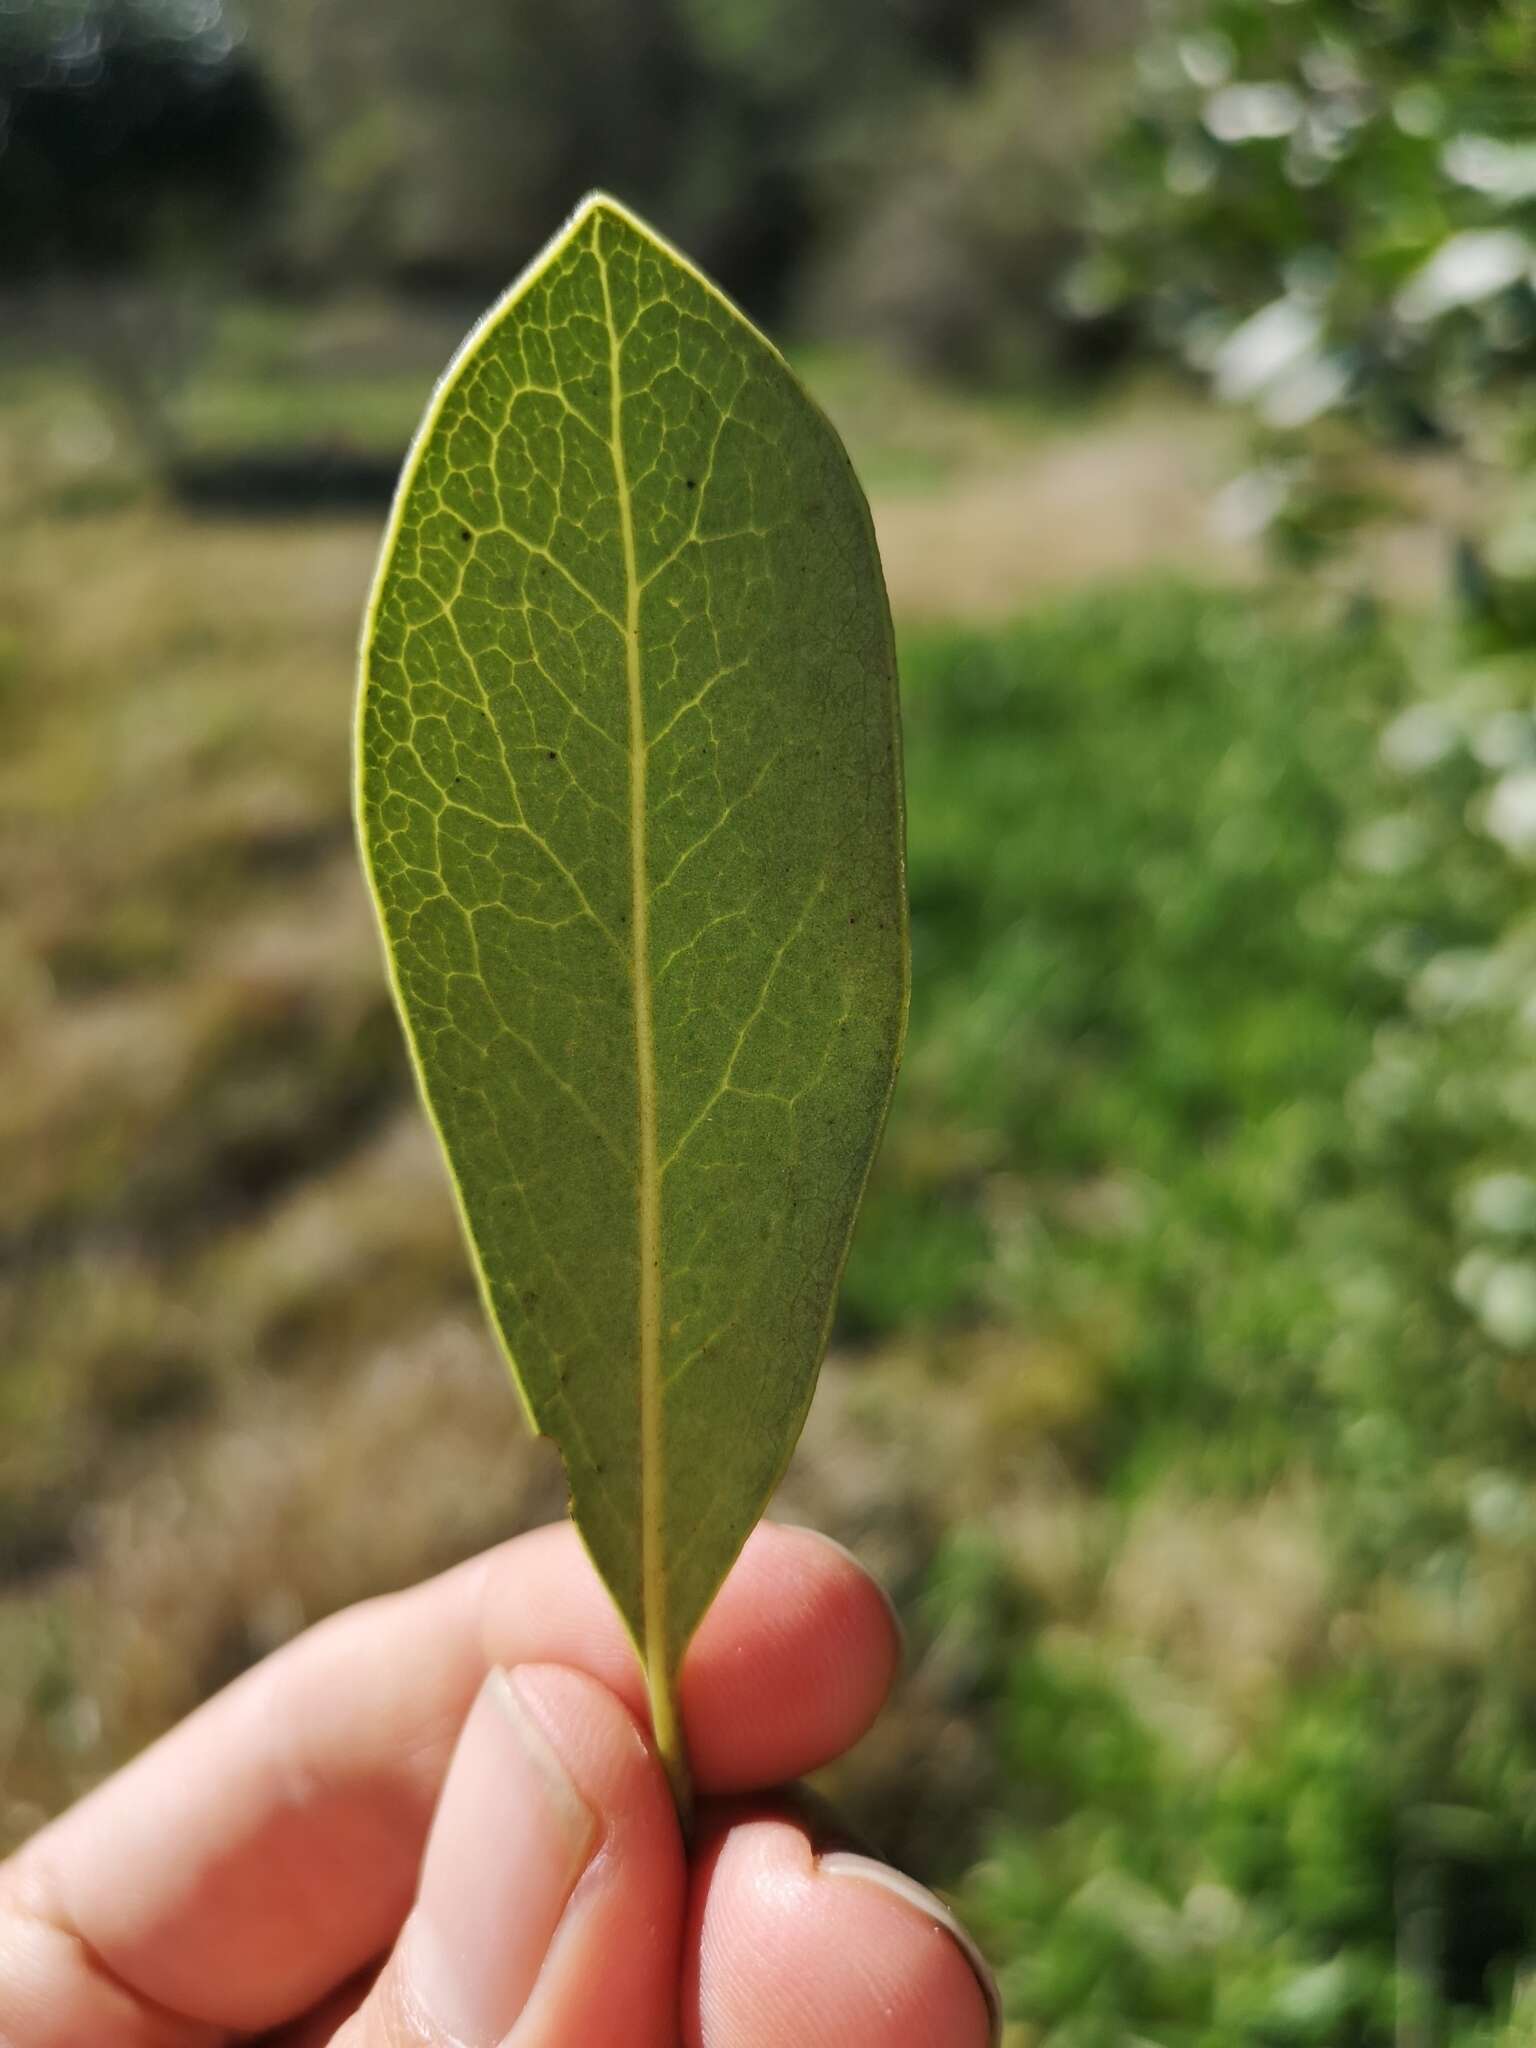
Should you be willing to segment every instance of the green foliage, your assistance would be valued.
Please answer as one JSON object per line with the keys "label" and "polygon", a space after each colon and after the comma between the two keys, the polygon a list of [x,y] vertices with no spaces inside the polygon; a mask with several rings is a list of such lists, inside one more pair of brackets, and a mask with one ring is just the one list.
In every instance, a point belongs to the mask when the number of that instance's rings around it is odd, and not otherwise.
{"label": "green foliage", "polygon": [[[1233,386],[1259,396],[1276,424],[1292,425],[1334,405],[1351,405],[1385,428],[1458,432],[1491,374],[1519,372],[1536,347],[1536,307],[1530,274],[1536,207],[1527,106],[1536,62],[1536,15],[1520,0],[1485,0],[1460,8],[1419,0],[1385,9],[1336,5],[1336,0],[1184,0],[1165,9],[1141,56],[1139,105],[1119,170],[1096,200],[1109,241],[1084,289],[1139,291],[1158,329]],[[1263,310],[1267,325],[1234,342],[1236,323]]]}
{"label": "green foliage", "polygon": [[776,353],[697,272],[610,200],[591,199],[472,337],[434,400],[402,482],[365,634],[359,749],[360,820],[397,992],[427,1099],[446,1147],[487,1297],[536,1425],[562,1449],[574,1516],[642,1654],[662,1753],[681,1768],[672,1685],[684,1648],[785,1467],[809,1403],[858,1200],[888,1104],[906,1009],[900,754],[891,627],[868,512],[840,442]]}
{"label": "green foliage", "polygon": [[[1142,50],[1136,115],[1093,201],[1100,244],[1072,282],[1072,299],[1086,310],[1136,301],[1159,339],[1212,377],[1219,395],[1250,404],[1281,445],[1268,447],[1262,482],[1275,516],[1320,487],[1315,467],[1340,453],[1320,424],[1340,420],[1389,440],[1471,444],[1485,460],[1525,405],[1520,381],[1536,357],[1536,153],[1529,113],[1536,74],[1536,17],[1526,0],[1481,0],[1463,7],[1422,0],[1380,8],[1325,0],[1176,0],[1161,10]],[[1319,423],[1300,463],[1296,436]],[[1343,502],[1329,491],[1331,519]]]}
{"label": "green foliage", "polygon": [[[1313,1087],[1324,1096],[1342,1087],[1368,1043],[1369,1021],[1355,1013],[1369,974],[1345,942],[1321,947],[1296,910],[1331,874],[1353,767],[1368,755],[1372,716],[1396,679],[1377,639],[1273,632],[1262,609],[1165,587],[1053,609],[999,636],[951,635],[916,642],[904,662],[912,817],[913,1035],[899,1114],[850,1271],[848,1305],[867,1327],[899,1327],[907,1313],[879,1276],[900,1277],[918,1224],[957,1242],[957,1210],[982,1228],[997,1172],[1027,1171],[1040,1190],[1092,1175],[1111,1176],[1128,1215],[1154,1197],[1153,1175],[1181,1175],[1175,1206],[1206,1200],[1214,1161],[1235,1158],[1260,1186],[1275,1169],[1298,1171],[1252,1113]],[[1074,1261],[1134,1266],[1135,1235],[1053,1237],[1044,1282],[1065,1301],[1100,1284]],[[1032,1264],[1007,1281],[975,1260],[951,1268],[951,1308],[1031,1302],[1039,1279]],[[1176,1362],[1145,1360],[1149,1421]],[[889,1214],[903,1249],[880,1239]]]}
{"label": "green foliage", "polygon": [[[1418,633],[1410,655],[1376,623],[1307,629],[1256,601],[1158,589],[1061,605],[1001,635],[929,637],[907,659],[915,993],[909,1070],[852,1268],[850,1296],[865,1327],[911,1327],[900,1248],[954,1242],[957,1215],[979,1233],[923,1284],[941,1355],[964,1360],[964,1318],[1019,1331],[1018,1386],[988,1432],[998,1469],[1026,1473],[1041,1444],[1098,1512],[1098,1572],[1048,1597],[1032,1623],[976,1624],[1038,1560],[980,1535],[942,1557],[931,1591],[931,1625],[972,1645],[968,1696],[1001,1763],[1001,1819],[968,1893],[1002,1960],[1010,2009],[1052,2048],[1394,2043],[1416,2012],[1433,2040],[1466,2048],[1496,2040],[1536,1945],[1536,1672],[1528,1625],[1536,1590],[1536,1206],[1529,874],[1536,850],[1536,673],[1528,656],[1484,656],[1448,632]],[[1083,1399],[1059,1425],[1028,1402],[1044,1346],[1077,1376]],[[1244,1551],[1267,1516],[1282,1521],[1284,1550]]]}
{"label": "green foliage", "polygon": [[1243,1750],[1212,1768],[1147,1726],[1127,1693],[1081,1652],[1045,1648],[1011,1660],[999,1704],[1014,1762],[1014,1810],[974,1888],[975,1904],[1010,1963],[1009,2002],[1064,2048],[1136,2037],[1201,2048],[1345,2040],[1388,2048],[1405,2016],[1416,2011],[1438,2040],[1484,2042],[1534,1937],[1530,1890],[1536,1867],[1529,1797],[1510,1800],[1509,1773],[1531,1770],[1530,1737],[1504,1722],[1501,1782],[1489,1783],[1473,1738],[1479,1712],[1471,1684],[1430,1686],[1381,1667],[1301,1689]]}

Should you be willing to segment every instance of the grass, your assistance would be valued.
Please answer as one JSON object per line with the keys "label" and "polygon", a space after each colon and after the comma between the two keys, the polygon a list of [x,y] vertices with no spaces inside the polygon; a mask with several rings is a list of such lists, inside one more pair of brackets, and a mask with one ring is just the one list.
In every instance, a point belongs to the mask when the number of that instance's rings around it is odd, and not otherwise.
{"label": "grass", "polygon": [[[813,365],[872,476],[905,648],[915,985],[911,1054],[848,1278],[837,1345],[782,1505],[852,1541],[897,1589],[915,1645],[900,1703],[836,1783],[861,1824],[924,1874],[964,1891],[1001,1964],[1019,2046],[1389,2044],[1422,2008],[1426,2040],[1466,2048],[1498,2038],[1533,1947],[1536,1209],[1525,872],[1488,826],[1536,749],[1527,666],[1469,654],[1449,632],[1155,576],[1158,546],[1051,515],[1065,459],[1123,477],[1180,430],[1136,407],[1056,433],[912,389],[907,412],[848,364]],[[484,1330],[385,999],[346,815],[351,645],[376,535],[370,521],[198,523],[168,513],[124,471],[119,492],[79,490],[114,460],[51,437],[61,386],[13,379],[0,426],[17,456],[0,590],[0,1154],[0,1836],[13,1840],[244,1664],[336,1604],[403,1582],[559,1509],[558,1473],[522,1430]],[[252,319],[197,402],[219,436],[330,417],[326,383],[372,363],[381,434],[403,366],[365,321],[309,345]],[[1069,589],[1126,549],[1142,573],[1115,588]]]}
{"label": "grass", "polygon": [[[945,635],[914,644],[908,657],[916,1005],[908,1086],[850,1276],[850,1304],[871,1336],[908,1344],[926,1326],[928,1373],[973,1419],[969,1486],[987,1505],[942,1547],[926,1595],[939,1647],[960,1630],[967,1712],[983,1730],[993,1828],[969,1892],[994,1941],[1023,2040],[1090,2048],[1135,2038],[1182,2044],[1495,2039],[1532,1948],[1532,1638],[1536,1189],[1529,1178],[1532,935],[1522,842],[1501,825],[1536,756],[1530,657],[1479,658],[1446,628],[1410,644],[1369,619],[1308,629],[1268,606],[1162,586],[1050,608],[1002,634]],[[1040,1470],[1054,1468],[1055,1539],[1041,1548]]]}

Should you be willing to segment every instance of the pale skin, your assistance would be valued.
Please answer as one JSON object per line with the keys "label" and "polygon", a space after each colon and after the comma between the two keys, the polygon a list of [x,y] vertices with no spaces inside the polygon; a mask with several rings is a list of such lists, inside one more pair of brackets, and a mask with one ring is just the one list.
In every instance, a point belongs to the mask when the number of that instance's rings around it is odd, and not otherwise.
{"label": "pale skin", "polygon": [[295,2048],[985,2048],[995,2029],[989,1990],[940,1907],[893,1872],[840,1852],[775,1789],[844,1752],[877,1716],[898,1669],[898,1634],[883,1595],[848,1556],[808,1532],[764,1525],[753,1537],[692,1646],[681,1677],[681,1709],[701,1800],[694,1849],[684,1852],[665,1775],[644,1734],[644,1693],[634,1655],[569,1525],[523,1536],[435,1580],[326,1621],[253,1670],[31,1840],[0,1871],[0,2048],[217,2048],[254,2041]]}

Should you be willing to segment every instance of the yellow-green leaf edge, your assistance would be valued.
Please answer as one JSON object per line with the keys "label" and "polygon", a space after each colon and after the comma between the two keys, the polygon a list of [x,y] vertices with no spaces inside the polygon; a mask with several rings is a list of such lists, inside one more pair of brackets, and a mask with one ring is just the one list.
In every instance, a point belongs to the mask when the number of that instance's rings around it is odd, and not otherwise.
{"label": "yellow-green leaf edge", "polygon": [[383,931],[386,967],[422,1099],[443,1151],[479,1290],[492,1326],[498,1333],[530,1425],[537,1432],[560,1436],[537,1411],[481,1252],[471,1200],[431,1088],[375,873],[366,796],[365,732],[370,661],[380,609],[413,485],[449,398],[485,343],[525,296],[590,226],[596,233],[605,218],[648,242],[750,336],[817,422],[842,463],[851,499],[862,519],[865,564],[884,622],[883,664],[889,687],[888,715],[894,795],[893,833],[894,897],[899,927],[899,976],[886,1077],[847,1209],[847,1226],[829,1279],[816,1354],[804,1376],[794,1416],[778,1433],[772,1458],[748,1510],[737,1514],[728,1552],[721,1552],[708,1597],[694,1598],[680,1615],[673,1603],[648,1597],[654,1569],[647,1542],[640,1577],[648,1592],[638,1609],[592,1536],[573,1476],[572,1503],[578,1531],[612,1593],[646,1676],[658,1743],[685,1805],[688,1782],[675,1696],[676,1671],[689,1638],[788,1464],[808,1409],[828,1337],[857,1209],[894,1090],[905,1032],[909,977],[905,900],[905,830],[895,647],[868,507],[834,429],[773,345],[695,264],[619,202],[600,192],[589,195],[550,242],[471,330],[440,379],[403,465],[363,623],[359,660],[355,755],[355,810],[364,869]]}

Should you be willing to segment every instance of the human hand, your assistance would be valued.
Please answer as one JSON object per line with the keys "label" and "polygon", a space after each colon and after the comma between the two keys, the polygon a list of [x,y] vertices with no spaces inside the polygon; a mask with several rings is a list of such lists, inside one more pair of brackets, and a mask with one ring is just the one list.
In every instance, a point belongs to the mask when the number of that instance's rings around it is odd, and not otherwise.
{"label": "human hand", "polygon": [[682,1710],[701,1803],[691,1863],[685,1858],[664,1773],[639,1731],[645,1715],[639,1673],[616,1616],[568,1524],[521,1537],[427,1584],[332,1617],[244,1676],[0,1865],[0,2048],[215,2048],[254,2036],[277,2048],[850,2048],[981,2048],[995,2028],[994,2004],[945,1909],[891,1870],[820,1846],[775,1787],[839,1755],[873,1720],[896,1673],[897,1631],[879,1590],[839,1548],[808,1532],[766,1525],[757,1530],[698,1634],[681,1677]]}

